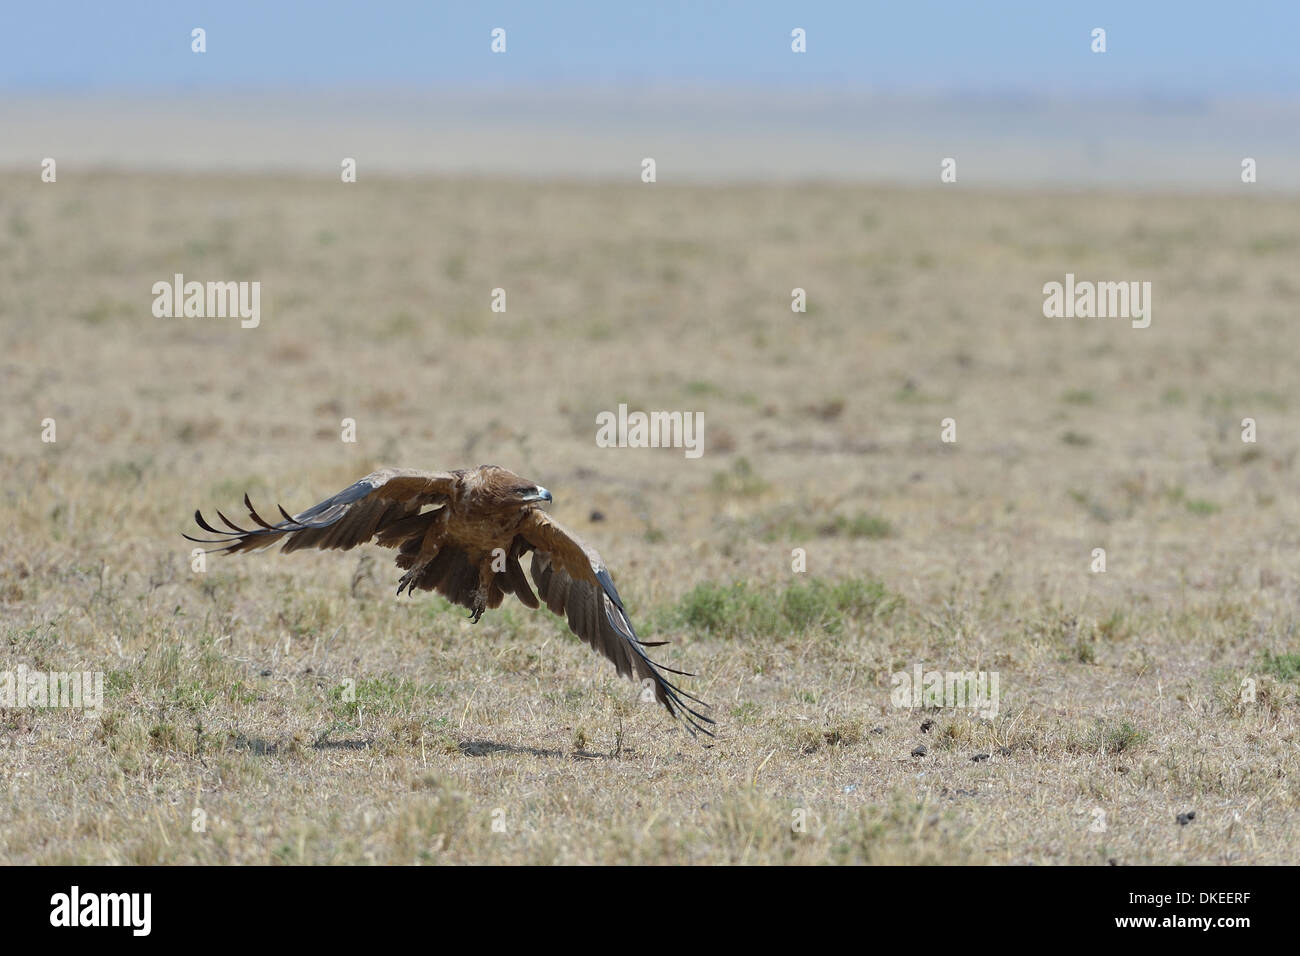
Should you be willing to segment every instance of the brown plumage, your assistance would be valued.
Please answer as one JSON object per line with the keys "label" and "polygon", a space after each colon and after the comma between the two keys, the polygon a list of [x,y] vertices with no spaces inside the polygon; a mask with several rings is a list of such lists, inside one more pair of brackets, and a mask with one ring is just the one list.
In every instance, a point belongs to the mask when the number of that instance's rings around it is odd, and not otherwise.
{"label": "brown plumage", "polygon": [[[196,510],[195,522],[217,539],[185,537],[195,542],[225,545],[213,550],[233,553],[258,550],[283,540],[283,553],[306,548],[347,550],[370,541],[398,550],[396,564],[406,570],[396,591],[433,590],[472,611],[471,620],[477,623],[486,609],[498,607],[511,593],[529,608],[539,608],[539,597],[554,614],[567,617],[570,630],[614,663],[620,675],[653,682],[657,700],[693,732],[714,723],[686,702],[709,706],[670,682],[663,672],[692,676],[653,662],[642,648],[666,644],[638,640],[613,582],[599,554],[540,509],[538,502],[553,500],[549,491],[498,466],[487,466],[441,473],[392,468],[379,470],[294,517],[280,509],[283,520],[271,524],[258,515],[247,496],[243,499],[255,528],[241,529],[218,510],[217,516],[230,530],[215,529]],[[533,593],[519,559],[530,551]]]}

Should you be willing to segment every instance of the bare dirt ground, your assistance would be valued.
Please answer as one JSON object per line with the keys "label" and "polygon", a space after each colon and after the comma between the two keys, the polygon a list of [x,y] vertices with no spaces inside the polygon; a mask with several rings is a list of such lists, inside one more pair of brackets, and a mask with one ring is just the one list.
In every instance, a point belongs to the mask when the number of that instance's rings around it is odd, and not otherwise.
{"label": "bare dirt ground", "polygon": [[[912,191],[820,185],[722,187],[432,180],[93,175],[62,167],[53,186],[26,174],[0,176],[0,462],[0,671],[103,671],[103,714],[26,706],[0,712],[0,860],[47,863],[671,863],[1300,863],[1300,655],[1295,342],[1300,200],[1242,198],[974,192],[961,185]],[[241,495],[297,512],[382,464],[439,469],[499,463],[552,489],[555,515],[603,552],[644,639],[671,639],[660,659],[699,674],[686,685],[714,705],[718,738],[695,741],[547,613],[514,605],[472,624],[434,595],[394,598],[397,573],[386,550],[214,557],[197,573],[185,540],[195,506],[242,516]],[[1151,328],[1116,319],[1044,319],[1042,285],[1077,278],[1153,282]],[[618,407],[704,412],[706,450],[597,448],[595,415]],[[262,322],[152,316],[153,283],[186,279],[262,282]],[[999,713],[893,706],[890,675],[916,668],[999,673]],[[790,311],[793,288],[807,290],[807,314]],[[492,289],[506,289],[507,312],[491,312]],[[1242,419],[1255,419],[1258,441],[1242,442]],[[341,441],[343,419],[356,420],[356,443]]]}

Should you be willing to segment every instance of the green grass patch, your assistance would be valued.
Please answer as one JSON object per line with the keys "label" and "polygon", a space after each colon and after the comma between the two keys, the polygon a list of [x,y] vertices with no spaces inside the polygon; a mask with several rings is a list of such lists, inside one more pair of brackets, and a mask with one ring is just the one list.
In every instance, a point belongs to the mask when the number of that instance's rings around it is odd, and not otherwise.
{"label": "green grass patch", "polygon": [[1274,654],[1266,650],[1263,655],[1262,664],[1264,671],[1282,681],[1291,681],[1300,679],[1300,653]]}
{"label": "green grass patch", "polygon": [[750,497],[762,494],[769,488],[768,483],[755,473],[751,464],[746,458],[741,457],[736,460],[729,471],[715,472],[712,479],[712,489],[716,494],[739,497]]}
{"label": "green grass patch", "polygon": [[772,636],[818,629],[838,633],[848,621],[864,619],[890,613],[901,605],[901,599],[891,593],[878,581],[867,579],[845,579],[831,582],[814,578],[806,583],[796,583],[783,588],[765,588],[739,581],[725,586],[711,582],[701,583],[684,595],[661,623],[729,637],[742,635]]}

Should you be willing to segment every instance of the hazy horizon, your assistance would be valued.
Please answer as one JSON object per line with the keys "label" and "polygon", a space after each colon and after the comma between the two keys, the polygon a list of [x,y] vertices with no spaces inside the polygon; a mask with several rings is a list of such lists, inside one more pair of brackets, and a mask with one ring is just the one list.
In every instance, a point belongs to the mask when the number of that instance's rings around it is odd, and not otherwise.
{"label": "hazy horizon", "polygon": [[[896,8],[834,3],[663,3],[647,9],[578,2],[544,5],[508,2],[469,8],[404,0],[367,4],[141,2],[119,9],[76,0],[56,7],[15,7],[0,38],[0,168],[29,169],[50,156],[71,169],[295,171],[336,175],[343,156],[357,159],[359,175],[419,173],[637,181],[643,157],[655,158],[660,183],[805,179],[889,183],[934,183],[942,158],[957,160],[957,183],[969,186],[1237,190],[1245,157],[1258,163],[1258,190],[1300,190],[1300,66],[1290,44],[1300,32],[1300,9],[1280,3],[1187,3],[1052,5],[1010,1],[979,9],[949,2],[920,2]],[[1092,51],[1094,28],[1106,30],[1106,52]],[[792,51],[794,29],[805,30],[806,52]],[[505,51],[492,52],[492,33],[504,29]],[[202,28],[204,52],[192,51],[193,29]]]}
{"label": "hazy horizon", "polygon": [[34,169],[48,155],[65,169],[98,169],[254,172],[284,171],[337,177],[342,157],[356,158],[359,175],[429,174],[639,181],[641,159],[654,157],[659,183],[812,180],[923,185],[937,182],[942,158],[956,158],[959,186],[1241,190],[1240,162],[1247,155],[1257,161],[1260,180],[1249,188],[1271,192],[1300,190],[1300,104],[1144,100],[852,95],[788,91],[772,96],[752,91],[590,90],[458,91],[212,93],[136,96],[119,93],[29,95],[0,101],[0,124],[11,133],[0,142],[0,169]]}

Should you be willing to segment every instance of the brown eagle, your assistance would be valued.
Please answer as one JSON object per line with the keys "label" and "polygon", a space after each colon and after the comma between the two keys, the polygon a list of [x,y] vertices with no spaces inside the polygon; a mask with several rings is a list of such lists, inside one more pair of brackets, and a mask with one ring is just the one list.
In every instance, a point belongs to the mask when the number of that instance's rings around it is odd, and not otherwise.
{"label": "brown eagle", "polygon": [[[549,490],[495,465],[484,465],[477,468],[442,472],[387,468],[375,472],[294,517],[279,508],[283,520],[273,524],[260,517],[245,494],[244,501],[255,529],[240,528],[218,511],[217,516],[230,530],[216,529],[196,510],[195,522],[216,539],[185,537],[197,543],[226,545],[212,550],[234,553],[260,550],[284,538],[283,553],[308,548],[348,550],[373,540],[381,546],[398,549],[396,564],[407,571],[398,582],[397,593],[432,589],[470,610],[473,623],[512,593],[528,608],[539,608],[538,595],[554,614],[567,616],[570,630],[613,662],[621,676],[653,681],[656,699],[691,729],[713,736],[705,725],[715,723],[686,703],[707,704],[671,683],[663,673],[694,676],[653,662],[642,649],[668,643],[639,641],[608,571],[598,553],[540,509],[539,503],[553,501]],[[532,591],[519,559],[531,551]]]}

